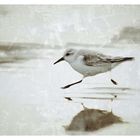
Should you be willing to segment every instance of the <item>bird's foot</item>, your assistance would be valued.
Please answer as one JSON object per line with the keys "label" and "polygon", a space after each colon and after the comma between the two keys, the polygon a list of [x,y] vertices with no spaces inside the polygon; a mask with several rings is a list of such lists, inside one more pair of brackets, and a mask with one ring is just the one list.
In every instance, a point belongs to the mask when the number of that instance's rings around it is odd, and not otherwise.
{"label": "bird's foot", "polygon": [[65,99],[69,100],[67,101],[72,101],[72,98],[70,97],[65,97]]}
{"label": "bird's foot", "polygon": [[82,82],[83,78],[82,80],[76,82],[65,86],[60,88],[65,89],[77,84]]}
{"label": "bird's foot", "polygon": [[114,85],[118,85],[118,84],[115,80],[111,79],[111,81]]}
{"label": "bird's foot", "polygon": [[65,86],[60,88],[64,89],[68,88],[72,85],[67,85]]}

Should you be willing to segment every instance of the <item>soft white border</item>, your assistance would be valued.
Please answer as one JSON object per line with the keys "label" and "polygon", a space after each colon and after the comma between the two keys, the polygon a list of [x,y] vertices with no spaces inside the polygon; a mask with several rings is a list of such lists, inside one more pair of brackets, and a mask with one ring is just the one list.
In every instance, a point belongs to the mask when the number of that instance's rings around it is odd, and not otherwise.
{"label": "soft white border", "polygon": [[139,136],[96,136],[92,135],[90,136],[21,136],[23,137],[19,136],[21,137],[17,136],[12,136],[8,137],[8,136],[1,137],[2,140],[12,140],[10,139],[17,140],[51,140],[49,139],[55,140],[59,140],[57,139],[62,140],[74,140],[72,139],[77,140],[86,140],[84,139],[93,140],[119,140],[117,139],[121,140],[125,140],[123,139],[129,140],[136,139],[134,140],[139,140]]}
{"label": "soft white border", "polygon": [[[0,0],[0,4],[140,4],[140,0],[78,0],[80,1],[76,0],[26,0],[22,1],[16,0]],[[71,140],[71,138],[74,139],[84,140],[86,139],[84,138],[94,140],[92,139],[101,140],[121,140],[125,139],[130,140],[132,139],[139,140],[140,138],[139,136],[121,136],[104,136],[98,137],[100,136],[96,136],[92,135],[94,136],[79,136],[73,137],[59,136],[60,137],[56,136],[21,136],[23,137],[15,136],[10,137],[8,136],[1,136],[0,138],[6,140],[12,140],[10,139],[17,140],[21,139],[24,140],[32,140],[30,139],[37,140],[43,140],[52,139]]]}
{"label": "soft white border", "polygon": [[140,0],[0,0],[0,4],[140,4]]}

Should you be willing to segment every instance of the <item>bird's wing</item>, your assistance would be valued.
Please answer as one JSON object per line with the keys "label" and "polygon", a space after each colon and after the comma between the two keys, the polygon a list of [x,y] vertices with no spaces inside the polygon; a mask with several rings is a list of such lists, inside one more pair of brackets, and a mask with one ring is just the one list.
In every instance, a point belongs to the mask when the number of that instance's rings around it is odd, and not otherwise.
{"label": "bird's wing", "polygon": [[91,55],[93,54],[84,54],[83,57],[83,61],[85,65],[90,66],[95,66],[100,64],[104,62],[103,61],[104,59],[105,61],[104,56],[101,56],[97,54],[95,55],[96,54]]}
{"label": "bird's wing", "polygon": [[107,56],[102,54],[98,54],[94,55],[90,54],[84,54],[86,55],[82,55],[84,56],[83,59],[84,64],[88,66],[94,66],[107,64],[111,63],[109,64],[117,62],[121,62],[125,59],[121,57],[116,57],[112,58],[111,56]]}

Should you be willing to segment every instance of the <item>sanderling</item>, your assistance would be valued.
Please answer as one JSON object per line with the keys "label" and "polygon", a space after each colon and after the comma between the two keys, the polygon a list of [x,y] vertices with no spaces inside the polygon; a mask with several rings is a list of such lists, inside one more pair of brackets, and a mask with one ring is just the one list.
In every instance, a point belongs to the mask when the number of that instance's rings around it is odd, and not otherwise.
{"label": "sanderling", "polygon": [[[59,62],[64,60],[70,64],[72,68],[84,76],[83,77],[81,80],[71,84],[65,86],[61,88],[64,88],[62,89],[69,88],[71,86],[82,82],[85,77],[97,75],[97,74],[102,73],[109,71],[110,71],[115,67],[121,63],[127,61],[133,60],[135,58],[133,57],[114,57],[93,51],[87,50],[81,50],[71,49],[67,49],[64,54],[65,55],[53,64],[55,64]],[[111,79],[112,83],[117,84],[113,79]]]}

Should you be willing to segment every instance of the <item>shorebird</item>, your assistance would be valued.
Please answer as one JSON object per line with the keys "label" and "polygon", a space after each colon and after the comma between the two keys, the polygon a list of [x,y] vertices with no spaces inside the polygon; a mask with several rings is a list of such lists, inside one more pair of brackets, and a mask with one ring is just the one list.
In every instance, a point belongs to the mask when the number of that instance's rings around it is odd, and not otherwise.
{"label": "shorebird", "polygon": [[[101,53],[89,50],[85,50],[79,49],[81,50],[71,49],[67,49],[64,53],[63,57],[58,60],[53,64],[55,64],[61,61],[65,61],[64,60],[70,64],[72,68],[84,76],[83,77],[81,80],[71,84],[67,85],[61,88],[64,88],[62,89],[68,88],[74,85],[82,82],[84,78],[91,76],[98,75],[96,74],[104,73],[108,71],[110,71],[115,67],[121,63],[126,61],[130,61],[134,59],[134,57],[118,57],[120,56],[115,57],[107,55],[105,55]],[[112,79],[111,78],[112,83],[116,85],[117,85],[117,82]]]}

